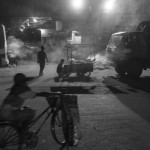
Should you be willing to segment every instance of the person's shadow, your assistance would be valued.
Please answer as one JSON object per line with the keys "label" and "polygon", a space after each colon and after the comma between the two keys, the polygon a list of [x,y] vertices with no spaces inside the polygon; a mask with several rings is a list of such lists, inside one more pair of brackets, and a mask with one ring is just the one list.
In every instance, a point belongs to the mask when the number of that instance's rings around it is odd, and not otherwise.
{"label": "person's shadow", "polygon": [[91,77],[87,77],[85,76],[81,77],[71,76],[72,77],[62,78],[54,77],[54,81],[57,82],[91,82],[92,80],[92,78]]}

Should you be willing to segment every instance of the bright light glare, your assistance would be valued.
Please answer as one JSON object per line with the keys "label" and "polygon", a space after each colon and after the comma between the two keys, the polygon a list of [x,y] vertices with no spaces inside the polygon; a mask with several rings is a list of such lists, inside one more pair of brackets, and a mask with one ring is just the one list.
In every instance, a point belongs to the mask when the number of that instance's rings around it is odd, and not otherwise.
{"label": "bright light glare", "polygon": [[83,0],[72,0],[72,4],[73,8],[77,9],[81,9],[83,6]]}
{"label": "bright light glare", "polygon": [[20,30],[22,33],[24,31],[21,27]]}
{"label": "bright light glare", "polygon": [[104,5],[104,12],[112,12],[114,8],[115,0],[108,0]]}
{"label": "bright light glare", "polygon": [[37,20],[36,17],[35,19],[34,17],[33,20],[36,24]]}

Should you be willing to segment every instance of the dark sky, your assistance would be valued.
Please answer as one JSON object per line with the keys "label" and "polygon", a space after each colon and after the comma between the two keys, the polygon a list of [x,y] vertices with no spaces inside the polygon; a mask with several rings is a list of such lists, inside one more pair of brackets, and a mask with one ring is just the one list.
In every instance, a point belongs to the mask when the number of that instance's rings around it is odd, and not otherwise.
{"label": "dark sky", "polygon": [[[50,15],[53,11],[55,14],[58,8],[59,10],[60,4],[60,0],[1,0],[0,3],[0,17],[10,17],[27,16],[44,15]],[[49,11],[49,14],[48,13]]]}
{"label": "dark sky", "polygon": [[[9,17],[26,16],[30,16],[28,17],[35,16],[42,16],[61,15],[66,15],[70,14],[69,10],[71,6],[69,4],[71,0],[0,0],[0,18],[4,17]],[[137,9],[147,1],[150,1],[148,0],[116,0],[119,4],[122,12],[122,9],[123,11],[125,6],[128,7],[127,10],[129,7],[134,10],[133,11]],[[98,6],[102,5],[103,2],[107,0],[85,0],[86,7],[89,7],[89,5],[92,5],[95,10],[97,10],[96,7],[98,8]],[[144,6],[146,10],[147,5],[148,4],[144,5]]]}
{"label": "dark sky", "polygon": [[[7,20],[7,22],[10,18],[17,17],[35,17],[33,16],[42,17],[56,17],[61,18],[66,17],[72,17],[74,14],[69,3],[72,0],[0,0],[0,21],[3,20]],[[128,13],[128,12],[136,14],[140,13],[144,10],[145,13],[146,11],[146,15],[149,15],[150,0],[116,0],[119,6],[118,9],[117,7],[119,13]],[[81,16],[88,15],[89,11],[89,6],[91,5],[93,9],[92,8],[92,13],[94,13],[98,15],[101,13],[99,10],[101,7],[102,3],[106,1],[107,0],[85,0],[86,2],[86,7]]]}
{"label": "dark sky", "polygon": [[[69,4],[70,0],[0,0],[0,23],[3,22],[8,22],[11,18],[20,17],[46,17],[59,18],[72,17],[71,15],[75,12],[69,11],[71,10]],[[86,0],[86,4],[87,3],[91,0]],[[97,1],[99,0],[94,0]]]}
{"label": "dark sky", "polygon": [[37,16],[40,17],[45,17],[60,16],[61,12],[63,8],[62,0],[0,0],[0,23],[9,24],[11,23],[9,23],[11,19],[11,18],[22,17],[33,17]]}
{"label": "dark sky", "polygon": [[[40,16],[45,15],[43,16],[59,15],[57,16],[61,15],[65,16],[69,14],[73,14],[74,13],[72,9],[70,4],[72,0],[0,0],[0,17],[8,17],[27,16]],[[93,10],[97,10],[102,4],[102,3],[106,1],[107,0],[84,0],[85,2],[85,8],[84,12],[85,14],[88,10],[89,12],[89,6],[93,6]],[[118,0],[121,1],[125,1],[123,0]],[[136,0],[132,0],[130,1],[134,1]]]}

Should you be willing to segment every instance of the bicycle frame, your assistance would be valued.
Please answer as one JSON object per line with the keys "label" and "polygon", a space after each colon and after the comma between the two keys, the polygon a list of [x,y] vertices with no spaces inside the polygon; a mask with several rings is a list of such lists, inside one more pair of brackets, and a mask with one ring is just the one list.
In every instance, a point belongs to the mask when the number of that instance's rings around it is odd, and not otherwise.
{"label": "bicycle frame", "polygon": [[[25,128],[26,129],[27,128],[28,129],[32,127],[46,112],[47,114],[47,115],[39,127],[35,132],[36,136],[37,135],[42,127],[48,119],[50,116],[50,115],[54,113],[54,111],[57,111],[59,109],[54,110],[54,107],[50,106],[50,103],[49,106],[42,112],[36,117],[35,117],[29,125],[26,126],[28,127],[23,127],[23,130]],[[57,95],[58,96],[59,94],[61,100],[62,98],[62,93],[58,92],[52,92],[48,94],[53,95]],[[49,113],[50,108],[51,110]]]}
{"label": "bicycle frame", "polygon": [[[35,132],[36,136],[38,134],[42,127],[48,119],[50,116],[50,115],[54,113],[54,111],[57,111],[55,110],[54,109],[54,108],[50,106],[47,107],[47,108],[36,117],[32,120],[32,122],[26,127],[22,127],[26,129],[27,128],[28,129],[32,127],[43,115],[47,113],[47,115],[43,121]],[[50,109],[50,113],[49,111]]]}
{"label": "bicycle frame", "polygon": [[[44,117],[44,119],[41,124],[37,128],[33,135],[33,139],[35,135],[36,138],[36,136],[40,131],[42,127],[48,119],[51,115],[52,116],[51,124],[52,130],[51,128],[52,134],[57,143],[62,145],[60,149],[64,148],[65,146],[67,149],[68,150],[69,148],[69,144],[65,136],[63,137],[63,141],[61,140],[60,142],[57,138],[55,132],[55,126],[53,130],[53,128],[54,124],[52,122],[55,122],[55,118],[59,119],[61,118],[57,117],[58,113],[62,108],[63,107],[62,104],[63,94],[61,93],[54,92],[52,93],[49,94],[52,95],[50,94],[54,95],[59,96],[60,102],[59,104],[59,100],[58,103],[54,103],[57,102],[54,98],[54,101],[49,101],[54,97],[47,97],[48,102],[49,106],[42,111],[39,115],[34,118],[33,119],[28,125],[23,125],[19,127],[18,125],[17,125],[10,122],[8,122],[8,126],[10,126],[10,128],[12,123],[12,125],[12,127],[19,132],[18,134],[24,134],[22,135],[26,134],[26,133],[26,132],[23,131],[28,131],[28,129],[30,129],[39,119],[43,117],[44,114],[48,114]],[[20,150],[22,145],[22,144],[26,139],[26,135],[25,136],[25,137],[23,136],[21,140],[21,142],[19,146]],[[30,137],[30,133],[29,135],[27,132],[27,138],[28,138],[28,134]],[[61,128],[63,129],[62,125]],[[36,144],[38,143],[33,143]],[[57,96],[56,98],[58,98]]]}

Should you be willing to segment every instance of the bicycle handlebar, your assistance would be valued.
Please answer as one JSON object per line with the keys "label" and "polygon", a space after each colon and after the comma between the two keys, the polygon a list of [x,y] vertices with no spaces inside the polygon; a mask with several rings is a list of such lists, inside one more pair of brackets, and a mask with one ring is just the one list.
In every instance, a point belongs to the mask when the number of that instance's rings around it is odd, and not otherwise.
{"label": "bicycle handlebar", "polygon": [[60,92],[39,92],[41,93],[37,93],[36,96],[38,96],[45,97],[47,101],[51,108],[52,107],[60,106],[62,102],[61,103],[63,94]]}

